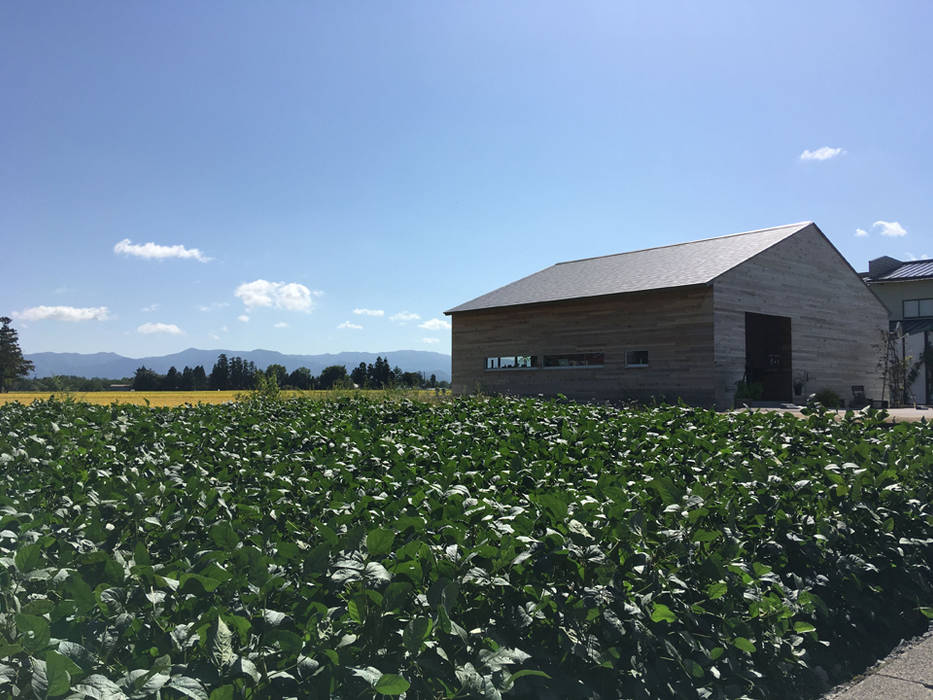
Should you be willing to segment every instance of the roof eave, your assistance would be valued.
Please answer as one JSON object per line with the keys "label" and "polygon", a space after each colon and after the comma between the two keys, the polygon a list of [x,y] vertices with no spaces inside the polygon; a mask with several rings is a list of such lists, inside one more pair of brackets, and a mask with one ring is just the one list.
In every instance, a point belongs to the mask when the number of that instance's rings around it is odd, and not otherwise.
{"label": "roof eave", "polygon": [[618,292],[613,293],[571,297],[560,299],[543,300],[510,304],[505,304],[466,309],[455,308],[442,312],[446,315],[452,315],[460,313],[468,313],[546,305],[551,305],[571,302],[593,300],[644,294],[650,294],[670,290],[712,286],[713,280],[686,284]]}

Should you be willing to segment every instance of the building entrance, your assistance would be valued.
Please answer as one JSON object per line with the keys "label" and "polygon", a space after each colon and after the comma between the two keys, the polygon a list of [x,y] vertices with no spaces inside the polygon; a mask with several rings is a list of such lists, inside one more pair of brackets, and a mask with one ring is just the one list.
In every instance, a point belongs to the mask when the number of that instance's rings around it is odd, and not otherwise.
{"label": "building entrance", "polygon": [[760,385],[762,391],[761,399],[768,401],[793,401],[791,319],[787,317],[752,313],[745,313],[746,379],[750,387],[755,384]]}

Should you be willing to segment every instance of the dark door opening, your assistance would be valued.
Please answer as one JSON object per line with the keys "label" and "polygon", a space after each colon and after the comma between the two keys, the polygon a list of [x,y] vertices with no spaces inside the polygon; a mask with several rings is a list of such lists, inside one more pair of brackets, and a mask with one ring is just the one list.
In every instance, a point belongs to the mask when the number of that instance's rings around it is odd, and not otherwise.
{"label": "dark door opening", "polygon": [[787,317],[750,313],[745,313],[746,364],[746,380],[749,386],[756,385],[761,386],[761,399],[769,401],[793,401],[791,323],[791,319]]}

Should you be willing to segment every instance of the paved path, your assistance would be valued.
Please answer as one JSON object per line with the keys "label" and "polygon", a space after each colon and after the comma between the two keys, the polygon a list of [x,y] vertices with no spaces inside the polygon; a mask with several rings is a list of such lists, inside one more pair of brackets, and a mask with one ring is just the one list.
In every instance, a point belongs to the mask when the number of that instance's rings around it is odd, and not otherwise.
{"label": "paved path", "polygon": [[898,647],[891,655],[876,664],[862,675],[846,685],[838,687],[825,696],[823,700],[933,700],[933,625],[925,635]]}
{"label": "paved path", "polygon": [[[895,408],[884,410],[889,414],[885,422],[918,422],[923,419],[929,421],[933,421],[933,408]],[[767,411],[775,411],[786,412],[801,416],[801,407],[755,407],[746,409],[736,409],[734,410]],[[835,411],[840,418],[845,414],[845,410]]]}

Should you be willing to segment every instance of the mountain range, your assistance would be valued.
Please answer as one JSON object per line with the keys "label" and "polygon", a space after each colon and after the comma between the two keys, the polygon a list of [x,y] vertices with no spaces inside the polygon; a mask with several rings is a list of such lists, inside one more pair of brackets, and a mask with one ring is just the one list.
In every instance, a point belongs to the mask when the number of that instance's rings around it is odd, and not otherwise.
{"label": "mountain range", "polygon": [[35,377],[66,375],[86,377],[117,378],[131,377],[141,365],[163,375],[173,366],[180,372],[185,366],[193,367],[201,364],[209,374],[219,355],[223,353],[229,358],[237,356],[255,363],[257,368],[264,369],[271,364],[281,364],[290,372],[300,367],[307,367],[316,376],[327,366],[343,365],[350,371],[362,362],[373,363],[379,355],[387,359],[391,367],[399,366],[403,371],[423,372],[427,377],[434,373],[438,380],[449,381],[451,377],[451,355],[429,351],[405,350],[378,353],[362,352],[344,352],[333,354],[303,355],[291,355],[264,349],[241,351],[223,349],[209,350],[190,348],[177,353],[160,356],[132,358],[108,352],[86,354],[49,352],[26,354],[25,358],[35,363]]}

